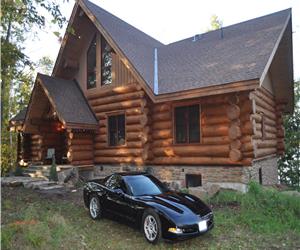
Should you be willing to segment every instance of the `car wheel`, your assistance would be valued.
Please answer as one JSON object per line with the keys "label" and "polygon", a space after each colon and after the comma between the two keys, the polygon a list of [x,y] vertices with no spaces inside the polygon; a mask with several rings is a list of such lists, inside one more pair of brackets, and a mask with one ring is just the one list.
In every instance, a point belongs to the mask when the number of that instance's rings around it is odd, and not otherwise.
{"label": "car wheel", "polygon": [[102,214],[102,209],[99,199],[96,195],[92,195],[90,198],[89,205],[89,211],[91,218],[95,220],[101,218]]}
{"label": "car wheel", "polygon": [[155,212],[152,210],[146,210],[143,216],[142,223],[143,223],[142,226],[144,235],[147,241],[153,244],[156,244],[161,238],[161,223],[159,217],[156,212]]}

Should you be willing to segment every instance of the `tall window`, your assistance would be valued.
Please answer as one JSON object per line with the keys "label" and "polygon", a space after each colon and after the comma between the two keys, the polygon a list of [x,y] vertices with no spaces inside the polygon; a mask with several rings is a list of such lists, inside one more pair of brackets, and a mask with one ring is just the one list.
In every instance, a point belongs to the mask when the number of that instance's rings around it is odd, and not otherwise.
{"label": "tall window", "polygon": [[115,146],[124,145],[125,143],[125,115],[123,114],[121,115],[117,115],[109,116],[108,119],[109,141],[109,146]]}
{"label": "tall window", "polygon": [[190,106],[176,107],[175,110],[175,135],[176,143],[195,143],[200,142],[200,120],[199,109],[200,109],[199,105],[192,105]]}
{"label": "tall window", "polygon": [[93,88],[96,87],[96,35],[95,35],[88,49],[87,54],[87,89]]}
{"label": "tall window", "polygon": [[112,83],[112,56],[113,50],[104,38],[102,35],[101,40],[101,79],[102,85],[107,85]]}

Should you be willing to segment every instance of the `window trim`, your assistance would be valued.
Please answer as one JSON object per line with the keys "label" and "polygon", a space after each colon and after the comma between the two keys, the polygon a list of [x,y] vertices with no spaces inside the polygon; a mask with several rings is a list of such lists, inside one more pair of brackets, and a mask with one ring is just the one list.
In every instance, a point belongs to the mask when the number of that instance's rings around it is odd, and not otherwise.
{"label": "window trim", "polygon": [[[201,104],[198,100],[198,102],[192,101],[188,101],[186,102],[176,103],[172,105],[172,132],[173,138],[172,143],[173,141],[173,146],[180,146],[197,145],[202,144],[202,130],[201,117],[202,113]],[[183,107],[192,106],[194,105],[198,105],[199,107],[199,142],[193,142],[177,143],[176,140],[176,131],[175,118],[176,120],[175,113],[175,108],[179,107]]]}
{"label": "window trim", "polygon": [[[97,46],[98,48],[98,35],[95,33],[92,37],[92,38],[86,51],[86,88],[87,90],[91,90],[97,88],[97,83],[98,85],[97,78],[97,74],[98,70],[97,69],[98,65],[97,60],[98,62],[97,50],[98,52]],[[92,44],[95,39],[96,45],[96,50],[95,54],[96,60],[96,64],[95,81],[95,86],[90,86],[89,82],[88,81],[88,54]]]}
{"label": "window trim", "polygon": [[[122,148],[127,147],[127,141],[126,118],[126,112],[124,111],[113,111],[105,114],[106,120],[106,147],[109,148]],[[120,115],[124,115],[125,123],[125,143],[122,145],[110,145],[109,128],[109,117],[114,116],[118,116]]]}

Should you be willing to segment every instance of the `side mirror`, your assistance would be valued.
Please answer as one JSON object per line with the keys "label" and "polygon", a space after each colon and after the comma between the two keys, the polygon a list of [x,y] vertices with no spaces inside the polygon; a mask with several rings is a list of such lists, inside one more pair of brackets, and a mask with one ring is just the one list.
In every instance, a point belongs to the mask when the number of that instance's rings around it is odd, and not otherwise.
{"label": "side mirror", "polygon": [[123,196],[124,195],[124,191],[122,189],[118,188],[119,189],[115,189],[115,193],[120,196]]}

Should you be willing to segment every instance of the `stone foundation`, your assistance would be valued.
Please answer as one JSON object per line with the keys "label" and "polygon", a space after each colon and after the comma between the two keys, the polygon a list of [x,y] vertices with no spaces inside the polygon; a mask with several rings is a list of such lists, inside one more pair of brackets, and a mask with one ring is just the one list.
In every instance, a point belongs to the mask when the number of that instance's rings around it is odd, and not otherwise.
{"label": "stone foundation", "polygon": [[247,185],[251,179],[258,182],[260,181],[259,174],[259,169],[261,169],[261,179],[263,185],[272,185],[278,183],[277,162],[277,157],[272,157],[257,161],[254,161],[252,166],[178,166],[161,166],[157,165],[141,166],[137,167],[126,164],[120,165],[112,165],[104,164],[95,166],[93,176],[95,178],[102,178],[115,172],[134,171],[147,171],[155,176],[163,182],[169,183],[172,188],[176,189],[185,188],[186,186],[186,174],[194,174],[201,175],[201,181],[202,185],[206,185],[208,183],[213,183],[217,184],[222,188],[238,190],[244,192],[247,190]]}

